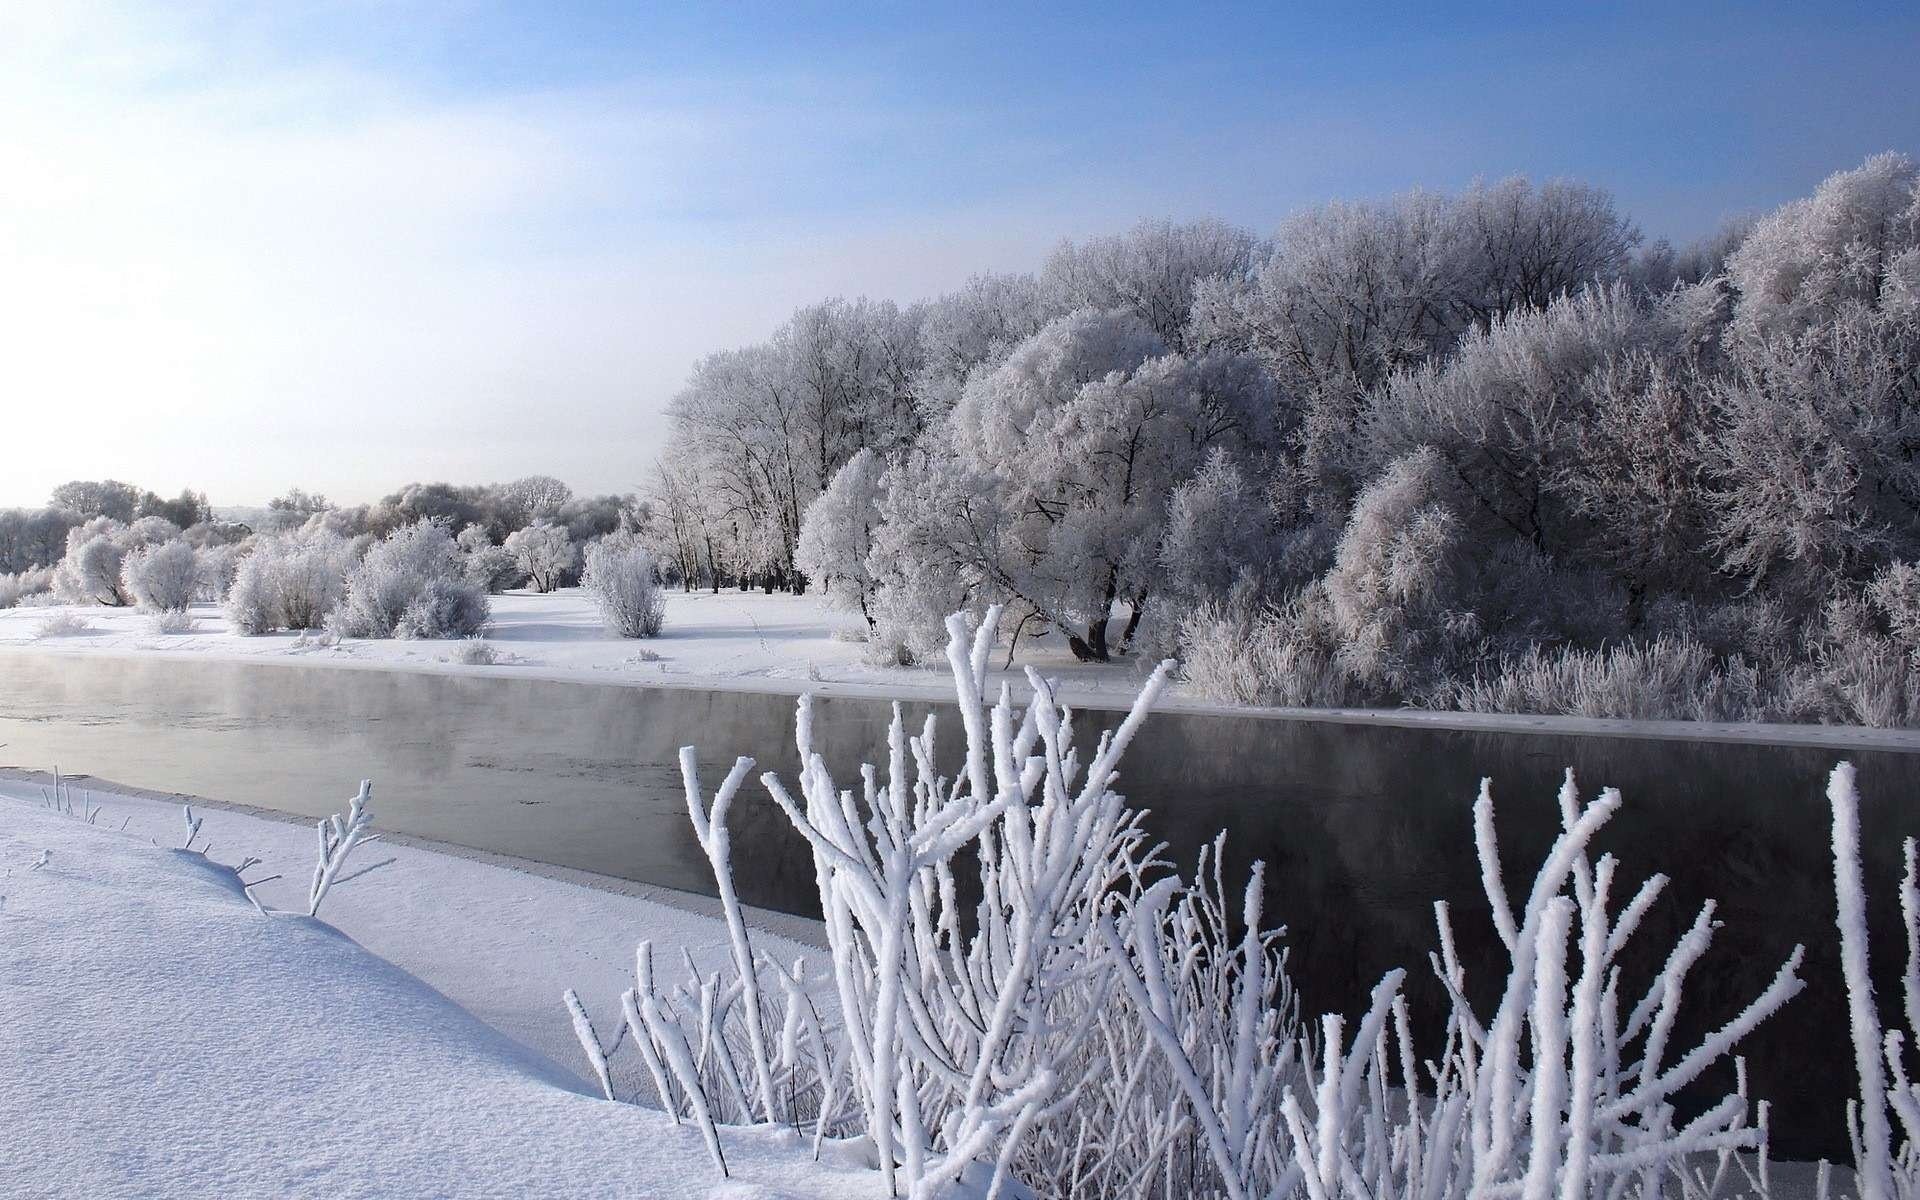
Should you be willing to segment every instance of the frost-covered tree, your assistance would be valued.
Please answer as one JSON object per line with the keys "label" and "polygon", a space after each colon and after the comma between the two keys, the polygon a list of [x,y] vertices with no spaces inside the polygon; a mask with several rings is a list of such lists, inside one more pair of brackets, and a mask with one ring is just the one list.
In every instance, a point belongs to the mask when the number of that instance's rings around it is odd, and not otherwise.
{"label": "frost-covered tree", "polygon": [[63,559],[59,572],[57,589],[65,599],[123,608],[134,602],[120,577],[126,551],[124,543],[110,535],[96,535],[81,542]]}
{"label": "frost-covered tree", "polygon": [[873,544],[873,533],[881,518],[878,505],[885,462],[871,450],[862,448],[835,475],[825,490],[810,504],[804,516],[796,552],[796,565],[823,586],[830,601],[844,611],[858,611],[872,628],[874,620],[870,605],[877,586],[869,560]]}
{"label": "frost-covered tree", "polygon": [[1196,288],[1205,281],[1242,278],[1252,265],[1258,241],[1253,234],[1211,218],[1180,224],[1164,220],[1144,221],[1122,234],[1063,243],[1048,260],[1039,280],[1056,309],[1124,310],[1132,314],[1172,350],[1188,349],[1187,331]]}
{"label": "frost-covered tree", "polygon": [[565,527],[537,522],[509,535],[503,545],[514,558],[516,565],[535,591],[545,593],[553,591],[578,564],[580,554]]}
{"label": "frost-covered tree", "polygon": [[580,584],[585,592],[593,599],[608,630],[623,638],[644,638],[658,636],[665,621],[665,603],[654,556],[631,535],[614,534],[589,543],[584,554],[585,566]]}
{"label": "frost-covered tree", "polygon": [[1352,674],[1382,691],[1405,691],[1443,674],[1480,629],[1466,594],[1475,583],[1469,531],[1459,513],[1463,500],[1456,474],[1437,451],[1424,447],[1392,463],[1359,497],[1337,547],[1334,565],[1325,578],[1325,593],[1341,643],[1341,658]]}
{"label": "frost-covered tree", "polygon": [[1803,597],[1824,594],[1838,578],[1860,578],[1891,558],[1920,559],[1920,414],[1920,320],[1851,305],[1825,326],[1743,343],[1731,370],[1717,380],[1713,393],[1717,419],[1723,427],[1711,445],[1713,501],[1720,517],[1715,535],[1725,569],[1745,578],[1783,582]]}
{"label": "frost-covered tree", "polygon": [[1586,378],[1616,358],[1662,346],[1669,331],[1626,287],[1614,286],[1560,298],[1543,309],[1524,308],[1496,319],[1489,329],[1471,331],[1449,359],[1393,376],[1370,400],[1366,428],[1377,453],[1401,455],[1429,446],[1451,467],[1474,506],[1490,520],[1549,554],[1569,549],[1575,536],[1572,502],[1556,488],[1591,413]]}
{"label": "frost-covered tree", "polygon": [[1915,316],[1913,305],[1920,300],[1920,166],[1903,154],[1885,153],[1870,158],[1857,169],[1839,172],[1825,180],[1810,198],[1792,202],[1759,220],[1726,265],[1736,296],[1736,327],[1750,337],[1797,335],[1832,324],[1847,306],[1858,305]]}
{"label": "frost-covered tree", "polygon": [[1050,296],[1033,276],[1024,274],[982,274],[971,277],[961,288],[926,304],[920,323],[920,367],[912,388],[927,420],[935,420],[951,409],[974,370],[999,362],[1018,344],[1039,331],[1046,321],[1062,314],[1056,297]]}
{"label": "frost-covered tree", "polygon": [[0,510],[0,572],[15,574],[34,568],[55,566],[64,554],[67,533],[83,519],[71,510],[49,506],[41,509],[12,508]]}
{"label": "frost-covered tree", "polygon": [[1448,303],[1483,329],[1502,315],[1524,308],[1541,308],[1592,283],[1610,281],[1624,275],[1641,234],[1617,211],[1612,196],[1603,189],[1570,180],[1552,180],[1536,185],[1521,177],[1511,177],[1492,184],[1478,182],[1450,205],[1443,242],[1449,293]]}
{"label": "frost-covered tree", "polygon": [[572,489],[559,479],[545,475],[530,475],[501,486],[498,490],[498,499],[502,508],[513,515],[515,522],[511,527],[517,529],[540,519],[553,519],[563,505],[573,498]]}
{"label": "frost-covered tree", "polygon": [[222,606],[230,625],[241,634],[260,635],[277,629],[308,630],[321,628],[345,594],[345,578],[356,562],[352,546],[346,539],[322,531],[260,536],[246,556],[238,560]]}
{"label": "frost-covered tree", "polygon": [[51,494],[50,505],[76,513],[85,518],[106,517],[124,524],[134,521],[138,507],[145,494],[142,489],[120,481],[108,479],[99,481],[75,480],[56,487]]}
{"label": "frost-covered tree", "polygon": [[521,582],[522,574],[514,554],[504,546],[495,544],[485,525],[473,525],[461,531],[455,540],[464,557],[462,569],[465,580],[488,594],[497,594]]}
{"label": "frost-covered tree", "polygon": [[175,540],[136,546],[126,553],[122,566],[124,589],[143,608],[159,611],[185,611],[193,601],[200,584],[200,566],[197,552],[184,540]]}
{"label": "frost-covered tree", "polygon": [[944,426],[946,446],[936,447],[927,468],[891,472],[885,519],[916,521],[886,538],[887,587],[921,588],[920,577],[963,579],[980,599],[1014,603],[1063,634],[1076,657],[1104,662],[1116,647],[1108,626],[1117,602],[1130,609],[1118,646],[1131,640],[1153,588],[1169,496],[1214,446],[1241,449],[1259,442],[1274,409],[1269,382],[1249,357],[1220,352],[1193,359],[1167,354],[1158,336],[1130,313],[1083,310],[1051,322],[990,372],[975,377]]}
{"label": "frost-covered tree", "polygon": [[462,555],[444,524],[430,519],[394,530],[373,546],[348,576],[342,602],[327,618],[327,628],[343,637],[460,637],[478,634],[491,614],[485,593],[462,579]]}

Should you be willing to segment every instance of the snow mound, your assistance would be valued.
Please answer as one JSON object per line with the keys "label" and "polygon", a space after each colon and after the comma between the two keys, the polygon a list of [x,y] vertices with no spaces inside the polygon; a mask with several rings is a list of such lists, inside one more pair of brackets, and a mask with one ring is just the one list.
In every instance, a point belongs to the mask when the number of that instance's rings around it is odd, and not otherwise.
{"label": "snow mound", "polygon": [[318,920],[257,912],[228,869],[187,851],[167,850],[17,801],[0,800],[0,1060],[0,1110],[10,1115],[0,1146],[0,1174],[13,1194],[121,1196],[425,1196],[861,1197],[881,1195],[878,1173],[811,1160],[808,1147],[770,1130],[725,1131],[732,1180],[720,1179],[692,1127],[674,1127],[663,1114],[586,1095],[573,1076],[495,1031],[426,985]]}

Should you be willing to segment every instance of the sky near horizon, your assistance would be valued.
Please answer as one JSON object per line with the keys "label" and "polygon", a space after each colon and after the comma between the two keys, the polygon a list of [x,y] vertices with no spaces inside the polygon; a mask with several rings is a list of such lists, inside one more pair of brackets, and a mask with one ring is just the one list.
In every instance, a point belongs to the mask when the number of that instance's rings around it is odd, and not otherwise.
{"label": "sky near horizon", "polygon": [[808,4],[455,3],[410,7],[342,0],[311,4],[16,4],[0,10],[0,507],[40,504],[59,481],[113,476],[170,495],[190,485],[221,505],[256,505],[296,484],[351,504],[417,480],[482,482],[544,472],[596,493],[640,486],[666,429],[662,411],[699,355],[765,337],[794,306],[836,294],[914,300],[950,289],[978,270],[1035,269],[1059,239],[1120,231],[1143,217],[1219,216],[1265,233],[1302,206],[1510,175],[1575,177],[1607,187],[1647,234],[1685,242],[1735,214],[1772,208],[1881,149],[1920,153],[1920,5],[1635,4],[1574,13],[1546,5],[1283,5],[819,6]]}

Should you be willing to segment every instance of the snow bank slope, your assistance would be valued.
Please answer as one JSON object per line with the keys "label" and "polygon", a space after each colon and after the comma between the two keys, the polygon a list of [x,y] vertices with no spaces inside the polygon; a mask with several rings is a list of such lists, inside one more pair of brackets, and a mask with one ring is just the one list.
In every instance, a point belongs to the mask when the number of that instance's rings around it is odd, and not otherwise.
{"label": "snow bank slope", "polygon": [[0,1142],[0,1178],[11,1195],[440,1196],[854,1197],[880,1195],[877,1173],[814,1164],[801,1144],[757,1131],[728,1136],[731,1184],[719,1180],[692,1128],[673,1128],[663,1114],[588,1097],[566,1074],[493,1030],[416,979],[318,921],[256,913],[226,870],[194,854],[160,849],[25,804],[0,801],[0,1111],[9,1115]]}

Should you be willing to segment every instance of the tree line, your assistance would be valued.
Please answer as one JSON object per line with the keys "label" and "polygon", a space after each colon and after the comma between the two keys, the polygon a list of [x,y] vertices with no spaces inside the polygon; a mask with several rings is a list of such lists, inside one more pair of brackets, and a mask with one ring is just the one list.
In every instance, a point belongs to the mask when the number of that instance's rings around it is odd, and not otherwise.
{"label": "tree line", "polygon": [[1647,240],[1604,190],[1581,182],[1513,180],[1306,210],[1266,237],[1218,221],[1146,222],[1121,235],[1063,244],[1036,273],[976,276],[957,292],[921,303],[831,300],[801,309],[766,342],[705,357],[671,406],[672,431],[648,493],[658,551],[683,580],[814,587],[866,618],[876,659],[908,663],[937,654],[947,611],[1007,605],[1006,639],[1047,636],[1085,660],[1176,654],[1201,689],[1235,700],[1298,704],[1404,703],[1634,715],[1815,717],[1906,724],[1920,709],[1920,489],[1916,375],[1920,373],[1920,208],[1913,160],[1890,152],[1828,178],[1812,195],[1683,247]]}

